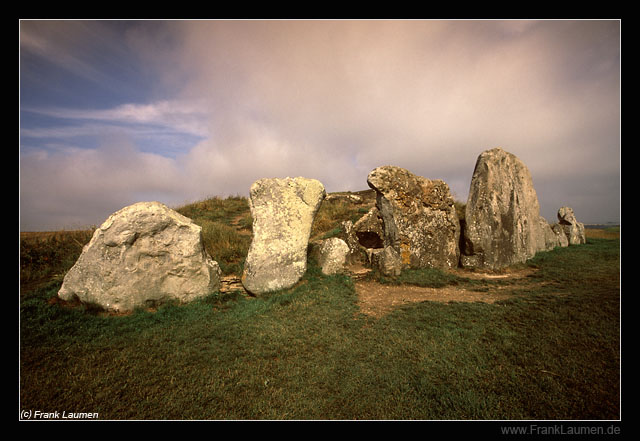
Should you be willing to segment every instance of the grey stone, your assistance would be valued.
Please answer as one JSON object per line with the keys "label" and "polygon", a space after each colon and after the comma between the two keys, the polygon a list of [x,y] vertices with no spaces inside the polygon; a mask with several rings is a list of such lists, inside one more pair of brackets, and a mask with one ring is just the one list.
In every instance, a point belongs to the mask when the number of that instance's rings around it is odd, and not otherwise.
{"label": "grey stone", "polygon": [[[392,247],[400,258],[402,267],[421,268],[431,267],[446,268],[457,267],[459,258],[459,244],[460,226],[453,200],[447,184],[441,180],[431,180],[414,174],[403,168],[392,166],[382,166],[371,171],[367,180],[369,186],[376,191],[376,205],[381,217],[383,226],[383,248]],[[392,256],[389,250],[382,254],[386,257]]]}
{"label": "grey stone", "polygon": [[253,220],[253,237],[248,253],[242,277],[242,282],[246,290],[255,295],[291,287],[305,274],[307,266],[307,250],[312,223],[326,193],[323,184],[316,180],[299,177],[295,178],[275,178],[258,180],[250,188],[250,207]]}
{"label": "grey stone", "polygon": [[349,248],[349,253],[347,260],[349,264],[362,264],[372,266],[371,255],[373,250],[384,248],[383,238],[384,236],[381,219],[378,211],[376,207],[372,207],[368,212],[354,223],[349,220],[342,222],[343,234],[344,240]]}
{"label": "grey stone", "polygon": [[402,257],[394,247],[390,246],[387,246],[382,249],[378,249],[372,250],[371,257],[372,266],[380,271],[383,275],[390,276],[398,276],[401,274],[403,267]]}
{"label": "grey stone", "polygon": [[567,247],[569,244],[567,236],[562,225],[558,223],[555,223],[551,225],[552,230],[556,236],[558,242],[558,246],[565,247]]}
{"label": "grey stone", "polygon": [[138,307],[144,307],[170,300],[186,302],[218,290],[220,286],[220,270],[218,265],[206,252],[201,241],[201,228],[186,217],[158,202],[140,202],[124,208],[113,214],[97,229],[75,264],[66,275],[58,296],[66,301],[76,298],[85,303],[97,305],[105,309],[115,311],[130,311]]}
{"label": "grey stone", "polygon": [[353,225],[353,231],[359,244],[365,248],[371,249],[374,248],[384,248],[384,234],[381,216],[377,207],[373,207]]}
{"label": "grey stone", "polygon": [[318,262],[321,267],[322,273],[326,275],[329,275],[341,273],[345,271],[345,266],[347,262],[347,258],[350,252],[350,248],[345,241],[336,237],[323,240],[318,252]]}
{"label": "grey stone", "polygon": [[577,245],[586,243],[586,238],[584,226],[583,224],[577,221],[573,209],[567,206],[559,208],[557,215],[560,224],[567,238],[569,245]]}
{"label": "grey stone", "polygon": [[349,252],[347,256],[347,264],[354,264],[363,263],[362,254],[362,249],[355,234],[353,221],[347,220],[341,223],[342,228],[344,232],[343,237],[345,242],[349,248]]}
{"label": "grey stone", "polygon": [[555,247],[562,246],[562,236],[558,235],[553,228],[553,226],[548,223],[544,217],[540,216],[539,218],[540,224],[540,228],[542,232],[543,236],[543,241],[540,242],[541,249],[538,251],[546,251],[554,249]]}
{"label": "grey stone", "polygon": [[465,214],[464,243],[461,259],[462,266],[496,269],[523,262],[532,257],[538,252],[551,249],[560,244],[549,224],[540,216],[538,199],[529,170],[522,161],[514,155],[499,148],[484,151],[478,157],[472,178]]}

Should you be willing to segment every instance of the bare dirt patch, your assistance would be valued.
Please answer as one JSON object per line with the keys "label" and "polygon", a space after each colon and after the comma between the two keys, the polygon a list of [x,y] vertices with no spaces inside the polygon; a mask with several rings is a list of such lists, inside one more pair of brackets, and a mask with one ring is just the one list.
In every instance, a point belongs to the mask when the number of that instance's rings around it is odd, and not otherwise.
{"label": "bare dirt patch", "polygon": [[428,301],[447,303],[452,302],[480,302],[490,303],[510,297],[505,294],[480,292],[454,287],[432,288],[403,285],[399,286],[391,285],[383,285],[378,283],[361,281],[355,284],[361,310],[366,314],[377,317],[383,316],[398,307],[407,304]]}
{"label": "bare dirt patch", "polygon": [[440,288],[421,287],[409,285],[391,285],[365,280],[356,281],[355,286],[359,305],[363,313],[376,317],[380,317],[391,312],[395,308],[408,304],[427,301],[444,303],[457,302],[475,302],[492,303],[510,298],[514,288],[533,285],[535,283],[530,278],[536,269],[527,269],[509,270],[498,273],[479,273],[457,269],[451,272],[461,277],[479,280],[484,279],[488,280],[505,279],[514,282],[507,285],[493,285],[490,289],[479,291],[453,285]]}

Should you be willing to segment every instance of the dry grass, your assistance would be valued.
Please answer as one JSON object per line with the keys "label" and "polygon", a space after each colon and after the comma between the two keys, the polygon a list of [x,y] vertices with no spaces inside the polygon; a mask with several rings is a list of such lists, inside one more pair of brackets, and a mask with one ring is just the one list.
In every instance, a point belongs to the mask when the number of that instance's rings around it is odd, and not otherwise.
{"label": "dry grass", "polygon": [[620,239],[620,227],[612,227],[610,228],[603,229],[585,228],[585,235],[587,238],[604,239]]}

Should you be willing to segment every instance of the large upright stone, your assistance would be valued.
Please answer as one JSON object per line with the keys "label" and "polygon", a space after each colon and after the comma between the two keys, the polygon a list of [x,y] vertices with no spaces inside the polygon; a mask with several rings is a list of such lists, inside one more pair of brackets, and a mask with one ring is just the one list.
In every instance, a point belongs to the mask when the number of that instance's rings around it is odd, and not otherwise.
{"label": "large upright stone", "polygon": [[382,166],[371,171],[367,178],[368,185],[376,191],[377,195],[376,205],[382,219],[384,232],[384,248],[392,247],[395,253],[388,249],[385,254],[391,256],[399,256],[402,267],[421,268],[433,267],[442,268],[457,267],[459,258],[459,244],[460,226],[453,200],[447,184],[441,180],[431,180],[414,174],[402,168],[394,166]]}
{"label": "large upright stone", "polygon": [[219,266],[206,252],[201,241],[201,228],[186,217],[158,202],[140,202],[124,208],[113,214],[97,229],[75,264],[66,275],[58,296],[66,301],[76,298],[85,303],[98,305],[107,310],[127,311],[173,299],[186,302],[220,289]]}
{"label": "large upright stone", "polygon": [[253,238],[244,267],[242,282],[247,291],[254,294],[260,294],[290,287],[296,283],[305,273],[307,265],[307,248],[313,220],[326,194],[323,184],[316,180],[298,177],[281,179],[262,179],[255,182],[250,189],[250,206],[253,219]]}
{"label": "large upright stone", "polygon": [[464,243],[461,259],[462,266],[496,269],[523,262],[532,257],[539,251],[551,249],[560,244],[549,223],[540,216],[538,199],[529,170],[516,156],[499,148],[494,148],[479,155],[472,178],[465,214]]}
{"label": "large upright stone", "polygon": [[560,224],[567,238],[569,245],[586,244],[586,238],[584,224],[578,222],[572,208],[564,206],[559,209],[557,215]]}

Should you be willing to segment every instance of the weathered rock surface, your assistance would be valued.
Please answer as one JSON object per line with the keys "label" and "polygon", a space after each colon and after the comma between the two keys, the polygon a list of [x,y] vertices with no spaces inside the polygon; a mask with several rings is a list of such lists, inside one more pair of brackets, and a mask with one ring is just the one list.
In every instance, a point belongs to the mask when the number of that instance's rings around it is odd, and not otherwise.
{"label": "weathered rock surface", "polygon": [[344,240],[349,248],[349,253],[347,257],[348,264],[359,264],[372,265],[371,256],[373,250],[384,249],[382,220],[376,207],[374,206],[354,224],[350,219],[341,223],[344,233]]}
{"label": "weathered rock surface", "polygon": [[534,256],[536,252],[551,249],[559,245],[559,240],[549,224],[540,216],[538,200],[530,173],[525,164],[514,155],[499,148],[484,151],[478,157],[472,178],[465,214],[464,243],[461,259],[462,266],[496,269],[523,262]]}
{"label": "weathered rock surface", "polygon": [[564,206],[559,209],[557,215],[560,224],[567,238],[569,245],[586,244],[586,239],[584,227],[582,223],[578,222],[572,208]]}
{"label": "weathered rock surface", "polygon": [[347,258],[350,252],[350,248],[345,241],[336,237],[323,240],[318,250],[318,264],[320,265],[322,273],[326,275],[338,274],[344,272],[347,264]]}
{"label": "weathered rock surface", "polygon": [[[383,223],[383,248],[392,247],[400,258],[402,267],[422,268],[429,267],[449,268],[458,266],[460,226],[453,200],[447,184],[441,180],[431,180],[414,174],[402,168],[393,166],[383,166],[375,169],[368,175],[367,184],[377,192],[376,205]],[[396,256],[388,250],[383,255],[389,257]],[[389,263],[389,268],[395,268],[395,264]]]}
{"label": "weathered rock surface", "polygon": [[353,225],[353,232],[355,235],[359,244],[365,248],[373,249],[380,248],[384,248],[384,235],[382,218],[377,207],[373,207]]}
{"label": "weathered rock surface", "polygon": [[568,247],[569,243],[567,236],[562,225],[558,223],[551,224],[551,228],[555,235],[556,235],[556,239],[558,244],[557,246],[564,247]]}
{"label": "weathered rock surface", "polygon": [[220,268],[204,250],[201,240],[201,228],[186,217],[158,202],[140,202],[124,208],[113,214],[97,229],[76,263],[66,275],[58,296],[67,301],[75,297],[85,303],[98,305],[108,310],[127,311],[173,299],[186,302],[218,290],[220,285]]}
{"label": "weathered rock surface", "polygon": [[253,219],[253,238],[246,260],[242,277],[242,282],[246,290],[254,295],[292,287],[305,273],[307,265],[307,249],[312,223],[326,193],[323,184],[316,180],[299,177],[296,178],[283,178],[262,179],[255,182],[250,189],[250,207]]}
{"label": "weathered rock surface", "polygon": [[394,247],[390,246],[387,246],[382,249],[374,249],[370,250],[371,253],[369,257],[373,267],[378,269],[383,275],[390,276],[399,276],[404,268],[402,257]]}

